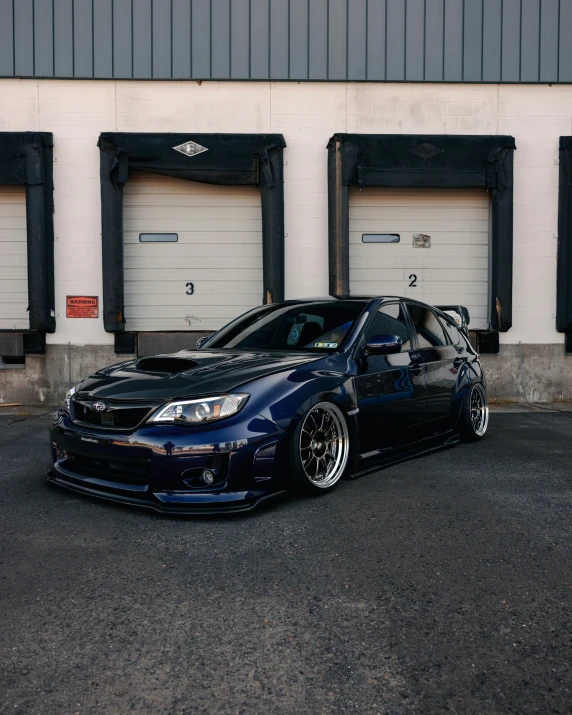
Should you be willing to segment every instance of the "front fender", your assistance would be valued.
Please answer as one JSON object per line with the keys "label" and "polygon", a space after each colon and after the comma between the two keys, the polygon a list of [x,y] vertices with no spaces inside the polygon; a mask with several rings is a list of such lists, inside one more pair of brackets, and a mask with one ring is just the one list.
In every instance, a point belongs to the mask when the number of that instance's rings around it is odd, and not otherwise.
{"label": "front fender", "polygon": [[353,469],[354,456],[359,454],[358,404],[354,378],[340,372],[319,369],[309,370],[295,370],[265,377],[243,387],[250,393],[248,408],[273,422],[285,432],[284,438],[280,440],[281,445],[277,451],[281,454],[286,449],[291,435],[299,421],[315,404],[325,401],[335,403],[342,411],[346,417],[349,431],[351,450],[349,472]]}
{"label": "front fender", "polygon": [[293,419],[304,414],[311,405],[321,401],[336,402],[345,413],[358,407],[352,379],[344,374],[317,370],[293,370],[264,377],[244,386],[244,391],[249,393],[248,409],[259,414],[273,422],[282,429],[287,429]]}

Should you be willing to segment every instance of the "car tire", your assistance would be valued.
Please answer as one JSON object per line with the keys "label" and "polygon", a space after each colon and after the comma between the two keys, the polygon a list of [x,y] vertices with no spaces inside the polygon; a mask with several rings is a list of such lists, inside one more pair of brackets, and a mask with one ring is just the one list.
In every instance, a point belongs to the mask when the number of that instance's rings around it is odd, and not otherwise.
{"label": "car tire", "polygon": [[471,442],[480,440],[484,437],[488,426],[489,417],[488,398],[486,390],[482,383],[475,383],[468,391],[462,406],[459,424],[459,433],[462,440]]}
{"label": "car tire", "polygon": [[342,478],[347,467],[350,450],[349,429],[345,415],[339,407],[331,402],[319,402],[311,407],[297,423],[290,436],[286,466],[286,479],[294,490],[305,494],[314,495],[324,494],[332,490]]}

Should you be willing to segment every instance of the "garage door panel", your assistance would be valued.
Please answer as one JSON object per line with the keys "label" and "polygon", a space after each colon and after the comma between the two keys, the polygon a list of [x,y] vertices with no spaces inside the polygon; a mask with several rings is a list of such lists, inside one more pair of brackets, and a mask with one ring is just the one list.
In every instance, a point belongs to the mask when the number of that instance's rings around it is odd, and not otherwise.
{"label": "garage door panel", "polygon": [[[192,220],[192,227],[195,234],[197,233],[215,231],[228,234],[233,234],[237,229],[237,221],[241,219],[231,218],[217,220],[213,217],[202,217],[194,216],[191,220],[190,216],[186,224],[182,223],[182,218],[176,221],[171,217],[162,220],[158,218],[138,220],[137,225],[136,234],[130,234],[138,236],[136,239],[138,242],[140,233],[163,233],[168,232],[181,234],[188,230],[189,224],[188,222]],[[261,231],[262,224],[259,220],[252,218],[240,221],[240,230],[250,233],[258,231]],[[131,221],[136,221],[136,213],[131,216]],[[129,221],[130,217],[124,215],[124,222]]]}
{"label": "garage door panel", "polygon": [[175,305],[165,316],[165,309],[147,310],[134,311],[132,307],[125,305],[126,316],[133,316],[131,320],[140,322],[145,321],[150,330],[172,330],[176,331],[187,330],[214,330],[210,325],[215,324],[224,325],[239,315],[249,310],[251,306],[229,306],[211,309],[207,307],[199,316],[196,311],[190,310],[186,313],[187,317],[184,321],[184,329],[180,320],[174,313]]}
{"label": "garage door panel", "polygon": [[488,284],[488,269],[475,270],[461,269],[455,270],[454,280],[452,280],[449,269],[428,269],[413,266],[409,269],[401,270],[402,269],[382,268],[376,271],[376,277],[375,282],[369,278],[372,269],[368,268],[356,269],[352,272],[353,278],[357,281],[363,281],[367,280],[374,285],[376,281],[384,282],[388,280],[400,281],[403,282],[407,280],[409,275],[413,273],[417,276],[417,282],[431,282],[439,284],[447,283],[450,281],[458,285],[463,285],[469,282],[481,285]]}
{"label": "garage door panel", "polygon": [[[252,272],[253,261],[260,265],[256,267],[261,268],[262,262],[258,257],[254,258],[249,256],[233,255],[182,257],[178,260],[167,256],[160,257],[147,255],[137,257],[131,256],[129,261],[130,271],[138,269],[147,270],[151,260],[153,263],[153,271],[168,270],[178,270],[176,267],[181,265],[182,261],[188,261],[189,269],[186,269],[188,275],[188,270],[224,270],[228,269],[243,270],[250,270],[251,275],[257,274]],[[232,276],[225,274],[227,278]]]}
{"label": "garage door panel", "polygon": [[[444,290],[437,282],[432,286],[429,280],[426,287],[427,292],[435,295],[439,294],[445,297],[454,298],[459,291],[463,290],[465,295],[476,297],[481,295],[485,281],[473,281],[469,282],[463,281],[454,282]],[[352,294],[360,295],[365,293],[368,295],[387,294],[387,286],[391,285],[401,291],[405,290],[401,277],[397,279],[393,277],[388,277],[380,281],[362,280],[356,280],[355,284],[360,290],[352,290]],[[411,295],[415,295],[420,300],[418,285],[412,288]],[[418,273],[418,280],[423,280],[423,277]],[[445,303],[444,298],[440,298],[438,302]],[[383,290],[379,290],[381,284]],[[405,294],[402,292],[396,294]],[[456,298],[453,302],[457,302]]]}
{"label": "garage door panel", "polygon": [[[186,310],[182,313],[183,317],[190,316],[195,316],[199,319],[203,319],[215,316],[231,314],[236,310],[241,309],[237,314],[251,308],[249,299],[245,297],[236,301],[231,307],[228,303],[214,303],[203,302],[200,307],[200,314],[195,310],[196,306],[189,304]],[[125,309],[127,317],[141,316],[160,317],[165,315],[168,319],[177,317],[173,310],[177,309],[178,303],[176,300],[163,299],[149,305],[133,304],[127,300],[125,304]]]}
{"label": "garage door panel", "polygon": [[[234,293],[217,293],[216,288],[202,285],[196,288],[197,291],[201,291],[201,309],[207,305],[228,307],[231,303],[232,298],[232,305],[258,303],[261,301],[262,295],[255,291],[251,293],[242,293],[238,296]],[[176,306],[180,303],[178,294],[174,293],[163,294],[152,297],[145,298],[141,298],[136,294],[125,294],[125,304],[133,307],[146,308],[156,306]],[[194,305],[191,296],[186,310],[192,310]],[[133,302],[136,298],[137,302]]]}
{"label": "garage door panel", "polygon": [[28,293],[27,288],[22,281],[22,277],[26,278],[25,274],[19,277],[15,275],[13,279],[0,281],[0,294],[19,296],[23,300],[21,301],[27,300]]}
{"label": "garage door panel", "polygon": [[[188,281],[209,280],[234,284],[251,283],[258,280],[261,288],[263,281],[259,281],[260,275],[258,268],[250,266],[238,270],[228,267],[217,267],[197,269],[192,266],[185,268],[171,268],[160,270],[152,270],[147,266],[142,269],[133,268],[126,272],[125,286],[134,281],[146,286],[153,285],[153,291],[160,292],[167,286],[177,281]],[[168,278],[162,278],[156,274],[163,272],[168,273]]]}
{"label": "garage door panel", "polygon": [[262,247],[260,243],[253,243],[241,244],[231,243],[224,245],[218,244],[214,245],[197,242],[193,244],[172,244],[168,247],[164,244],[148,243],[141,247],[137,244],[130,244],[125,246],[124,255],[133,258],[143,255],[148,259],[169,258],[166,254],[170,254],[171,259],[177,261],[183,258],[206,258],[211,257],[220,258],[222,254],[233,256],[237,256],[262,259]]}
{"label": "garage door panel", "polygon": [[[24,211],[24,216],[16,216],[8,217],[0,215],[0,242],[8,242],[13,241],[14,231],[19,235],[23,229],[24,235],[26,231],[25,226],[26,216]],[[0,204],[0,212],[4,208]],[[22,230],[22,223],[24,223],[24,227]]]}
{"label": "garage door panel", "polygon": [[[485,190],[427,189],[391,189],[368,187],[361,190],[354,187],[350,189],[349,253],[350,257],[350,292],[355,295],[393,294],[406,296],[435,304],[458,303],[466,305],[471,310],[471,327],[488,328],[489,244],[489,196]],[[400,234],[399,243],[362,243],[363,233],[378,234]],[[417,233],[429,234],[430,248],[417,248],[413,247],[413,236]]]}
{"label": "garage door panel", "polygon": [[462,256],[453,255],[449,252],[438,252],[424,255],[422,259],[419,258],[419,251],[412,255],[398,256],[388,256],[384,259],[378,255],[361,255],[360,251],[354,254],[350,253],[350,261],[353,257],[353,271],[362,268],[374,268],[401,267],[405,269],[417,266],[428,268],[435,268],[462,269],[467,267],[488,269],[488,256],[476,255],[472,251],[467,254],[464,261]]}
{"label": "garage door panel", "polygon": [[25,192],[25,186],[11,186],[1,185],[0,191],[0,330],[29,329],[28,296],[26,209]]}
{"label": "garage door panel", "polygon": [[27,258],[26,254],[14,255],[16,254],[3,254],[2,258],[2,262],[4,270],[11,268],[26,268],[27,264]]}
{"label": "garage door panel", "polygon": [[[200,220],[206,223],[217,223],[218,219],[229,221],[234,221],[242,219],[248,220],[261,224],[261,218],[256,216],[256,206],[195,206],[189,205],[179,206],[162,206],[152,213],[149,206],[132,207],[131,205],[125,215],[128,219],[136,217],[144,223],[151,221],[164,223],[166,221],[174,225],[180,222],[186,227],[190,213],[196,213],[195,220]],[[212,216],[199,215],[200,210],[210,207]],[[148,201],[157,200],[157,197],[148,197]]]}
{"label": "garage door panel", "polygon": [[[359,209],[360,222],[366,223],[370,221],[375,221],[383,218],[389,221],[396,220],[402,222],[405,211],[410,211],[414,214],[419,214],[422,210],[424,220],[431,222],[441,222],[443,219],[442,212],[439,206],[409,206],[405,207],[391,206],[384,206],[382,210],[378,207],[369,207],[365,205],[353,209]],[[470,206],[468,207],[452,207],[446,218],[446,222],[452,224],[462,221],[481,223],[483,219],[480,206]]]}
{"label": "garage door panel", "polygon": [[[207,185],[155,175],[132,176],[124,189],[124,257],[126,330],[216,330],[235,316],[259,304],[263,295],[262,272],[262,230],[260,192],[254,187],[231,187]],[[178,233],[177,243],[140,243],[139,233]]]}
{"label": "garage door panel", "polygon": [[[400,204],[408,207],[412,206],[425,205],[439,199],[445,191],[450,191],[447,189],[435,188],[413,189],[405,187],[388,187],[382,189],[384,193],[384,202],[388,204]],[[456,191],[455,205],[473,205],[479,201],[478,193],[473,189],[467,189],[462,188],[454,190]],[[352,200],[356,206],[361,202],[371,206],[371,200],[368,194],[371,190],[378,191],[377,187],[368,187],[364,188],[352,187],[353,194]]]}

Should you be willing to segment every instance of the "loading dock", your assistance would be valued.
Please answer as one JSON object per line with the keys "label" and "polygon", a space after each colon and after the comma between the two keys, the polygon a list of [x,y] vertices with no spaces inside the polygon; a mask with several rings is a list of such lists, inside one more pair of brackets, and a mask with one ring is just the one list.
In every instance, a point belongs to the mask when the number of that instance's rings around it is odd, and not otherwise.
{"label": "loading dock", "polygon": [[[508,136],[378,135],[336,134],[330,140],[328,170],[329,216],[329,261],[330,293],[337,295],[362,293],[411,295],[435,303],[469,303],[473,309],[472,328],[477,329],[487,351],[498,352],[498,332],[508,331],[512,325],[513,185],[513,165],[514,139]],[[399,235],[399,240],[373,238],[391,234]]]}
{"label": "loading dock", "polygon": [[102,215],[103,305],[105,330],[114,333],[117,353],[137,352],[138,334],[156,333],[151,351],[161,352],[162,344],[192,346],[203,333],[216,330],[235,316],[256,305],[284,299],[283,135],[231,134],[127,134],[107,133],[100,135]]}

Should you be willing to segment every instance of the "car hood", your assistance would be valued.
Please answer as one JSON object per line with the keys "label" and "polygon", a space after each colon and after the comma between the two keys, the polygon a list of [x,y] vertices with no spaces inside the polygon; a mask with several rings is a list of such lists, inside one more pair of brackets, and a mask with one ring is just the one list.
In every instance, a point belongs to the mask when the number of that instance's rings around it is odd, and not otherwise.
{"label": "car hood", "polygon": [[105,398],[113,400],[145,400],[158,401],[204,395],[223,394],[255,379],[278,372],[295,368],[300,365],[322,359],[324,355],[272,351],[268,352],[251,352],[226,350],[212,351],[182,351],[178,353],[137,359],[104,368],[82,382],[77,387],[78,398]]}

